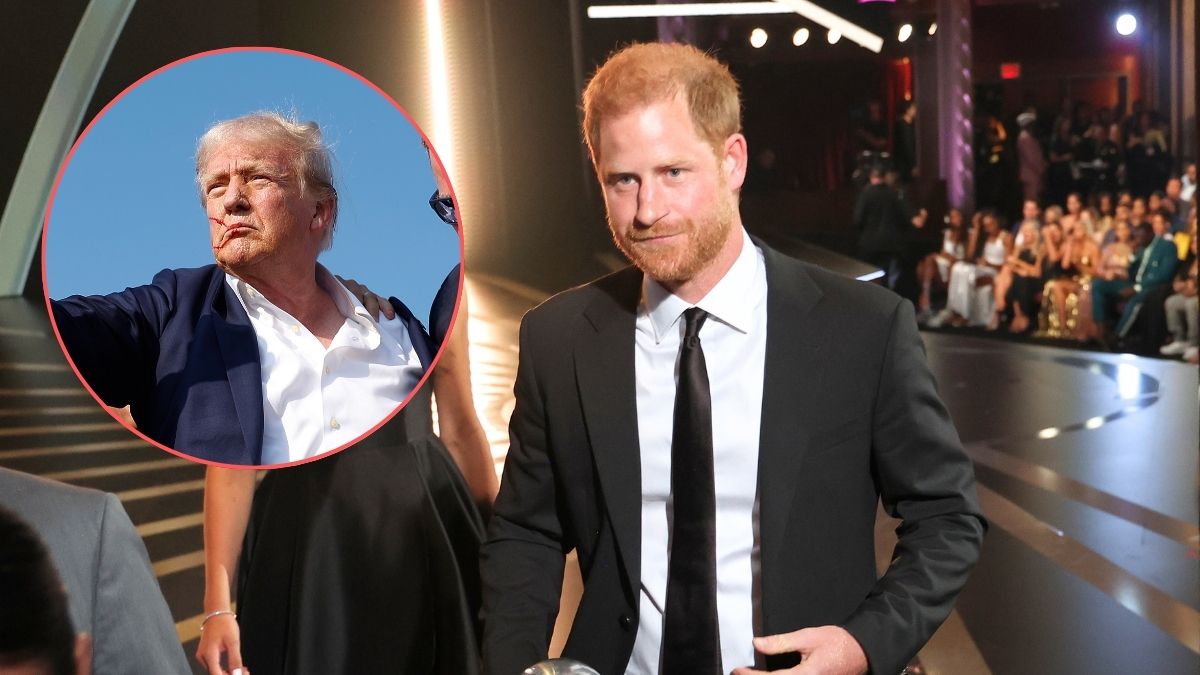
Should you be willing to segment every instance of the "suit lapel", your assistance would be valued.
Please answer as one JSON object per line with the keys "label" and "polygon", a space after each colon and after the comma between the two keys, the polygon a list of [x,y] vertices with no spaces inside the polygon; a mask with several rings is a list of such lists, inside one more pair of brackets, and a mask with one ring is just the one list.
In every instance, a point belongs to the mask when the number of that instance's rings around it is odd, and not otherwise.
{"label": "suit lapel", "polygon": [[784,542],[784,536],[796,486],[812,429],[812,420],[820,419],[824,408],[820,388],[812,385],[811,377],[820,372],[822,356],[813,334],[819,329],[806,320],[822,294],[801,263],[786,257],[756,241],[764,253],[768,286],[767,334],[758,474],[759,522],[764,573],[772,569]]}
{"label": "suit lapel", "polygon": [[584,421],[605,503],[625,569],[635,586],[640,576],[640,462],[635,383],[634,338],[636,310],[640,297],[642,274],[633,267],[612,277],[613,283],[599,286],[597,297],[584,311],[586,322],[575,345],[574,361]]}
{"label": "suit lapel", "polygon": [[245,445],[234,463],[261,464],[263,433],[264,426],[261,373],[256,336],[247,315],[230,287],[224,280],[224,273],[218,273],[210,291],[213,325],[216,334]]}

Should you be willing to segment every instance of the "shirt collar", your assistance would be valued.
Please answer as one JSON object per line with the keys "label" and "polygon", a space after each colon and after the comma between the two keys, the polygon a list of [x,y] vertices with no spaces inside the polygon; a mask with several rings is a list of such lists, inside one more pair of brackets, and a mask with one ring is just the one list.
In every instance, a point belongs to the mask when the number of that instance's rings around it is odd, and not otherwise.
{"label": "shirt collar", "polygon": [[[762,262],[758,250],[743,228],[741,251],[729,270],[706,296],[694,305],[701,308],[712,317],[744,334],[749,333],[753,323],[754,309],[763,290],[760,284]],[[643,283],[643,305],[650,318],[656,343],[660,343],[679,319],[683,312],[693,305],[673,294],[657,281],[645,275]]]}
{"label": "shirt collar", "polygon": [[[329,294],[340,314],[356,325],[366,334],[368,348],[374,349],[378,345],[379,339],[378,324],[358,299],[325,268],[318,263],[316,269],[316,280],[319,286]],[[269,311],[279,314],[283,312],[247,282],[227,272],[226,281],[233,288],[238,299],[248,314],[253,314],[252,309],[263,306]]]}

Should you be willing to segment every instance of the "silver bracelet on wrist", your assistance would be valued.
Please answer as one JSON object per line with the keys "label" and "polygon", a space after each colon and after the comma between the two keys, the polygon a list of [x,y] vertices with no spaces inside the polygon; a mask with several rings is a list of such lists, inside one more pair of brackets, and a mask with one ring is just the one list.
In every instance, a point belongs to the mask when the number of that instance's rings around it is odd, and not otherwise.
{"label": "silver bracelet on wrist", "polygon": [[202,621],[199,629],[202,634],[208,621],[216,616],[225,615],[230,615],[236,620],[237,615],[233,611],[227,610],[217,610],[207,614]]}

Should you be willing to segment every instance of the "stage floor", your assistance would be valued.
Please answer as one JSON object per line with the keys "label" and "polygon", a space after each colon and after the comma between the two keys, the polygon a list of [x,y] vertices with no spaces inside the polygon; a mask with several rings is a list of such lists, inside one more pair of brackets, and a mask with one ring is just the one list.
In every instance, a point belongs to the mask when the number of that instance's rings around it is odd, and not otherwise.
{"label": "stage floor", "polygon": [[[968,452],[976,463],[980,497],[991,524],[982,558],[950,619],[919,656],[925,672],[950,675],[1052,673],[1200,673],[1200,583],[1198,370],[1183,363],[1030,345],[943,333],[924,333],[930,362]],[[0,298],[0,465],[117,493],[144,539],[190,659],[198,632],[203,587],[201,513],[203,467],[164,453],[136,439],[100,410],[69,369],[48,326],[41,302]],[[475,277],[469,282],[471,350],[476,402],[499,466],[506,448],[520,314],[543,298],[541,293],[500,279]],[[876,531],[881,564],[889,558],[892,523],[882,516]],[[569,577],[561,624],[569,621],[576,577]]]}

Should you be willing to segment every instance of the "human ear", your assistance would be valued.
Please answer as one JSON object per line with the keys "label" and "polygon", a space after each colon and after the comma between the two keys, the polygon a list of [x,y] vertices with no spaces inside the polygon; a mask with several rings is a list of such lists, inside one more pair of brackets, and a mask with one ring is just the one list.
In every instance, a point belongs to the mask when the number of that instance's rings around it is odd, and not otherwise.
{"label": "human ear", "polygon": [[740,133],[736,133],[729,136],[723,144],[721,168],[730,189],[734,191],[739,191],[744,182],[747,169],[748,155],[747,143],[745,137]]}

